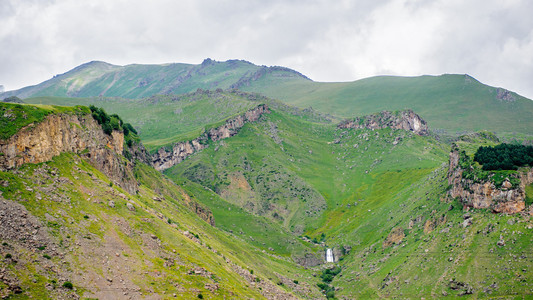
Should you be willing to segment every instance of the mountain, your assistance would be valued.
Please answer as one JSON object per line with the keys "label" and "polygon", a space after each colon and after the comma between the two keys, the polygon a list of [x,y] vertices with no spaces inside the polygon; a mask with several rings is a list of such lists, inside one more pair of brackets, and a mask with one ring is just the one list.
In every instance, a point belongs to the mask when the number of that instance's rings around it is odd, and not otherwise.
{"label": "mountain", "polygon": [[[0,206],[1,242],[2,295],[44,298],[91,297],[103,298],[132,297],[231,298],[305,298],[454,297],[470,294],[479,297],[529,296],[533,262],[530,256],[532,183],[526,180],[518,186],[499,183],[498,193],[517,190],[509,203],[516,209],[506,214],[493,212],[506,198],[485,198],[486,208],[477,206],[467,194],[479,184],[463,170],[477,170],[470,158],[479,145],[497,145],[497,138],[489,134],[464,136],[452,147],[427,134],[431,124],[412,111],[383,112],[338,123],[313,110],[295,108],[261,96],[234,91],[197,91],[174,100],[210,106],[218,101],[248,103],[196,131],[148,153],[139,140],[119,116],[107,115],[97,108],[1,103],[0,180]],[[161,153],[182,158],[160,169]],[[524,171],[501,171],[514,183]],[[152,102],[167,106],[174,104],[169,98],[154,97]],[[497,174],[482,175],[490,181],[478,183],[490,187]],[[464,159],[457,165],[454,157],[464,149]],[[115,124],[112,131],[105,133],[106,124]],[[486,196],[478,191],[473,200]]]}
{"label": "mountain", "polygon": [[158,94],[181,94],[194,91],[199,88],[210,90],[238,87],[242,82],[259,74],[280,71],[287,77],[306,77],[288,68],[257,66],[249,62],[240,60],[231,60],[224,62],[219,62],[206,58],[200,65],[185,64],[177,63],[157,65],[145,65],[135,64],[123,66],[118,66],[98,61],[93,61],[79,66],[63,74],[57,75],[53,78],[40,84],[1,94],[0,97],[17,96],[23,98],[39,96],[72,97],[88,97],[103,96],[108,97],[139,98],[152,96]]}
{"label": "mountain", "polygon": [[431,130],[441,135],[456,136],[468,132],[488,130],[498,133],[501,137],[523,139],[530,138],[533,119],[529,117],[533,112],[533,101],[505,89],[488,86],[467,75],[448,74],[439,76],[402,77],[394,76],[378,76],[350,82],[329,83],[313,81],[296,71],[281,67],[258,66],[246,61],[232,60],[221,62],[207,59],[198,65],[182,64],[114,66],[103,62],[90,62],[38,85],[0,94],[0,98],[11,96],[26,98],[39,96],[56,97],[118,97],[130,99],[148,98],[158,94],[184,94],[198,90],[237,89],[261,94],[301,108],[312,107],[319,111],[342,117],[361,116],[385,110],[393,111],[407,109],[413,109],[431,124]]}
{"label": "mountain", "polygon": [[[494,95],[501,105],[475,106],[476,112],[488,116],[498,108],[504,116],[516,114],[501,107],[514,106],[527,110],[526,99],[484,85],[465,75],[409,78],[386,77],[341,84],[317,83],[286,70],[267,67],[261,76],[242,75],[225,89],[195,88],[186,93],[145,96],[141,98],[43,96],[23,99],[28,104],[0,103],[0,296],[16,298],[166,298],[343,299],[473,297],[477,298],[532,297],[533,263],[530,248],[533,232],[533,166],[523,164],[530,148],[519,144],[501,148],[511,161],[510,149],[522,156],[510,170],[489,170],[476,159],[477,148],[497,146],[508,131],[467,133],[444,138],[442,129],[418,111],[435,105],[421,95],[460,105],[442,114],[453,120],[439,119],[445,125],[490,127],[472,115],[471,120],[461,119],[464,102],[482,103]],[[338,116],[305,105],[305,101],[321,104],[319,95],[331,95],[345,113]],[[244,89],[267,88],[283,97],[284,93],[302,101],[298,107]],[[349,115],[358,102],[372,113]],[[414,104],[406,109],[384,110],[401,102]],[[123,68],[95,62],[97,69]],[[205,68],[225,67],[228,62],[211,64]],[[405,99],[382,98],[395,92]],[[498,125],[502,131],[513,119]],[[376,87],[375,96],[363,96]],[[367,102],[373,97],[376,107]]]}
{"label": "mountain", "polygon": [[322,83],[294,78],[290,80],[276,78],[275,76],[266,76],[240,89],[247,91],[258,92],[272,98],[279,99],[289,104],[301,107],[311,107],[323,112],[345,117],[359,116],[385,110],[413,109],[431,124],[431,129],[437,133],[456,135],[469,131],[490,130],[502,135],[522,134],[530,135],[533,122],[530,116],[533,111],[533,101],[501,88],[490,87],[481,83],[470,76],[448,74],[439,76],[401,77],[391,76],[381,76],[364,79],[353,82],[337,83]]}

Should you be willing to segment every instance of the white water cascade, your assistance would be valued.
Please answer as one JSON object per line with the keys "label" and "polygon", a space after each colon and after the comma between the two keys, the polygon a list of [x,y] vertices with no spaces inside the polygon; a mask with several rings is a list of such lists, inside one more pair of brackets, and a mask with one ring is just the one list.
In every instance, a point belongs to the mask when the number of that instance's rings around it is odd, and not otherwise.
{"label": "white water cascade", "polygon": [[333,253],[331,248],[328,248],[326,251],[326,262],[334,262],[334,258]]}

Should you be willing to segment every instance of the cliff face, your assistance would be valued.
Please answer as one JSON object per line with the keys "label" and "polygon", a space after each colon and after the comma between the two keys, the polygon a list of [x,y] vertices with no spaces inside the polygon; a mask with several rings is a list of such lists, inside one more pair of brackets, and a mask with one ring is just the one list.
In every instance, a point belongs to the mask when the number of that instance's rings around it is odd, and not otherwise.
{"label": "cliff face", "polygon": [[525,210],[525,187],[533,182],[533,168],[519,174],[520,184],[514,188],[509,180],[505,180],[499,189],[491,181],[475,182],[473,180],[463,178],[464,170],[459,166],[460,155],[458,150],[455,147],[450,154],[448,177],[448,183],[451,187],[448,193],[452,198],[459,198],[462,203],[467,207],[478,208],[489,208],[498,213],[517,213]]}
{"label": "cliff face", "polygon": [[418,135],[425,136],[429,134],[427,123],[419,116],[411,110],[406,110],[398,112],[392,112],[386,111],[362,117],[358,117],[352,120],[345,120],[338,125],[338,128],[353,128],[360,129],[364,128],[371,129],[377,129],[390,128],[411,131]]}
{"label": "cliff face", "polygon": [[134,178],[132,164],[123,160],[119,154],[123,153],[124,137],[122,132],[114,131],[111,136],[105,134],[99,124],[89,115],[63,114],[48,115],[42,122],[35,125],[30,125],[23,128],[7,140],[0,140],[0,165],[0,169],[5,170],[15,168],[27,163],[38,163],[47,161],[64,152],[81,152],[82,156],[88,159],[90,163],[109,177],[116,184],[120,186],[130,193],[137,193],[137,183]]}
{"label": "cliff face", "polygon": [[165,170],[179,163],[192,154],[206,148],[209,139],[216,141],[230,137],[238,133],[241,128],[247,123],[256,121],[265,113],[269,113],[269,108],[265,105],[260,105],[255,108],[248,111],[243,114],[229,120],[227,120],[225,124],[211,129],[199,137],[191,141],[180,142],[175,144],[170,152],[163,148],[160,148],[152,157],[152,164],[157,171]]}

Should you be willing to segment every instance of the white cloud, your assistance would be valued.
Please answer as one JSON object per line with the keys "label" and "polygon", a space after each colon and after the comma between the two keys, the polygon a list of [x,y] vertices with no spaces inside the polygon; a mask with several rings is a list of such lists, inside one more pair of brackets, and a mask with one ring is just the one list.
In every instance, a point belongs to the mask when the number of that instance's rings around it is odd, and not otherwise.
{"label": "white cloud", "polygon": [[179,62],[199,63],[206,57],[221,60],[236,58],[249,60],[257,64],[281,65],[293,68],[318,81],[348,81],[381,74],[406,75],[453,73],[468,73],[485,83],[509,88],[533,99],[533,20],[528,14],[533,10],[533,1],[523,0],[504,1],[488,0],[405,0],[283,1],[241,1],[187,0],[181,1],[99,0],[87,1],[65,0],[48,1],[26,0],[4,0],[0,6],[1,25],[0,30],[0,83],[11,89],[38,83],[87,61],[102,60],[117,64]]}

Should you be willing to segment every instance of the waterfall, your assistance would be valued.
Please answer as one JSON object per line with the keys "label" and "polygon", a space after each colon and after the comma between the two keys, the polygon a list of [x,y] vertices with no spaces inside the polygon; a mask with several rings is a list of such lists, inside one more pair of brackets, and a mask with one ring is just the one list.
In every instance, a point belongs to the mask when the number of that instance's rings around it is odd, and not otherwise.
{"label": "waterfall", "polygon": [[334,262],[334,258],[333,253],[331,248],[328,248],[326,251],[326,262]]}

